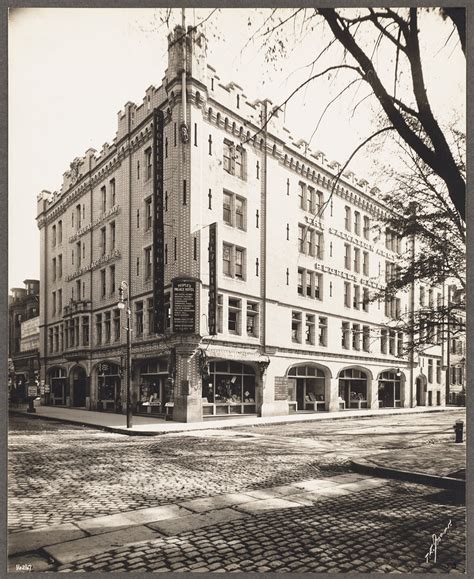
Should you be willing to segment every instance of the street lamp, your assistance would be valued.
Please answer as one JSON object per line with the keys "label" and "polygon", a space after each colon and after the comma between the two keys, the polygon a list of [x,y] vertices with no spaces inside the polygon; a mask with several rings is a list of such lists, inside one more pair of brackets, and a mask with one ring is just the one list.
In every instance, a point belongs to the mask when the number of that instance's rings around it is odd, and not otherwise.
{"label": "street lamp", "polygon": [[131,393],[131,334],[132,330],[131,323],[131,313],[129,295],[129,287],[127,281],[122,281],[119,288],[119,296],[118,309],[125,309],[127,314],[127,325],[126,329],[127,333],[126,347],[127,351],[126,362],[127,373],[126,392],[126,406],[127,428],[132,428],[132,416]]}

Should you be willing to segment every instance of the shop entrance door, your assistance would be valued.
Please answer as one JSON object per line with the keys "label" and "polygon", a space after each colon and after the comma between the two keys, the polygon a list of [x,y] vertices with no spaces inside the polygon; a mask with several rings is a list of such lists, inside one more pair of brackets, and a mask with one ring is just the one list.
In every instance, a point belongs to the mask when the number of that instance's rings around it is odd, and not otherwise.
{"label": "shop entrance door", "polygon": [[423,384],[421,379],[417,377],[416,384],[416,402],[417,406],[422,406],[423,404]]}
{"label": "shop entrance door", "polygon": [[86,371],[82,368],[78,367],[73,370],[72,378],[73,392],[73,398],[72,405],[76,407],[86,407]]}

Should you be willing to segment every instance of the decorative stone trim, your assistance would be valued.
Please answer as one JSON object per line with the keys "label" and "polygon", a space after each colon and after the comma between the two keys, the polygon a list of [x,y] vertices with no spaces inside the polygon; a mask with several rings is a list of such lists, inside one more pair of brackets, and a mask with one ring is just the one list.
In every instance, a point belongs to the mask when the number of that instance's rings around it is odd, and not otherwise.
{"label": "decorative stone trim", "polygon": [[82,275],[87,272],[95,269],[107,263],[120,257],[121,256],[120,252],[117,248],[111,254],[105,255],[95,260],[88,265],[81,268],[72,274],[65,277],[66,281],[70,281]]}
{"label": "decorative stone trim", "polygon": [[76,241],[80,237],[89,231],[93,229],[98,225],[105,221],[110,217],[119,214],[120,210],[120,205],[116,205],[107,211],[94,220],[94,221],[83,227],[74,234],[69,237],[69,243]]}

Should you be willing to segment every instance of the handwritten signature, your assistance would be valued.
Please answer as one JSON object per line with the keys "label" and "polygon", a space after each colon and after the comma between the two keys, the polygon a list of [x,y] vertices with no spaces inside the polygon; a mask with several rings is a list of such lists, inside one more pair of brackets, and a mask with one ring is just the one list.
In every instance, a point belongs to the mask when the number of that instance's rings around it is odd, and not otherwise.
{"label": "handwritten signature", "polygon": [[447,526],[444,529],[439,535],[433,534],[432,537],[432,543],[428,552],[424,557],[427,563],[432,555],[433,557],[433,562],[437,562],[437,547],[440,543],[442,538],[447,534],[448,530],[452,527],[452,522],[450,518]]}

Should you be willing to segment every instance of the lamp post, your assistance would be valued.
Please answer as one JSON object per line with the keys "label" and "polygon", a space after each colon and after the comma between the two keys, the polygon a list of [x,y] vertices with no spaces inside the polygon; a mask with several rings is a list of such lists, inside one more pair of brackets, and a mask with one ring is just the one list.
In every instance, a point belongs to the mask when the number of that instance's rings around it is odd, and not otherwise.
{"label": "lamp post", "polygon": [[127,428],[132,428],[132,416],[131,393],[131,334],[132,330],[131,323],[131,314],[129,294],[129,287],[127,281],[122,281],[119,288],[119,296],[118,309],[125,309],[127,314],[127,327],[125,328],[127,332],[126,348],[127,352],[126,359],[127,376],[126,389],[126,406]]}

